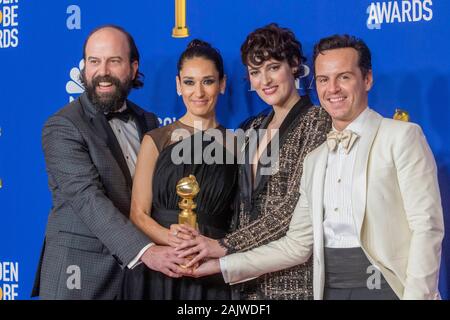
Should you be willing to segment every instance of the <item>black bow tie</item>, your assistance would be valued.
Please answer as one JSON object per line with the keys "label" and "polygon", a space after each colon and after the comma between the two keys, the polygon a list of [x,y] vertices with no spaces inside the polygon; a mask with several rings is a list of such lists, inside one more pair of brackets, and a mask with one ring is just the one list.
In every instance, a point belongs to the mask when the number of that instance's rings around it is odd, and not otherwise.
{"label": "black bow tie", "polygon": [[126,108],[126,109],[120,112],[111,112],[105,115],[106,119],[109,121],[112,119],[116,118],[121,120],[125,122],[128,122],[132,114],[130,109],[128,108]]}

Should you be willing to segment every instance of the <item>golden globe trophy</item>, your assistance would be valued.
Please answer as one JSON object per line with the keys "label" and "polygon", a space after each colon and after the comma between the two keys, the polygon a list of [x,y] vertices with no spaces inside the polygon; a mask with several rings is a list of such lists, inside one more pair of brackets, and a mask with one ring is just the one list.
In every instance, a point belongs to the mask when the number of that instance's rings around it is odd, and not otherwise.
{"label": "golden globe trophy", "polygon": [[402,121],[409,122],[409,115],[407,111],[400,109],[396,109],[394,114],[393,119]]}
{"label": "golden globe trophy", "polygon": [[177,38],[184,38],[189,36],[189,32],[187,27],[186,26],[186,0],[175,0],[175,25],[172,31],[172,37]]}
{"label": "golden globe trophy", "polygon": [[[197,227],[197,216],[194,210],[197,206],[193,200],[197,195],[199,193],[200,189],[199,185],[194,175],[191,174],[187,177],[185,177],[179,180],[176,186],[176,191],[178,196],[180,196],[181,200],[178,205],[181,210],[178,216],[178,224],[186,224],[196,229]],[[194,257],[189,255],[186,259],[190,260]],[[192,268],[196,268],[199,264],[195,264]],[[184,264],[180,266],[185,268]]]}

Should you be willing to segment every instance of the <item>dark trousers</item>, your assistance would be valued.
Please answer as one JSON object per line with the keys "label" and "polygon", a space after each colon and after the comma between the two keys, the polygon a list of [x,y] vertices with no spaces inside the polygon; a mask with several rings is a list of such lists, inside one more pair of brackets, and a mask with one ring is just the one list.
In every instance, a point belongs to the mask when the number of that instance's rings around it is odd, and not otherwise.
{"label": "dark trousers", "polygon": [[361,248],[325,248],[325,277],[324,300],[398,300],[397,296],[391,288],[381,273],[371,265]]}
{"label": "dark trousers", "polygon": [[381,287],[381,289],[356,288],[341,289],[339,288],[324,288],[324,294],[323,299],[326,300],[400,300],[390,287],[391,286],[387,285]]}

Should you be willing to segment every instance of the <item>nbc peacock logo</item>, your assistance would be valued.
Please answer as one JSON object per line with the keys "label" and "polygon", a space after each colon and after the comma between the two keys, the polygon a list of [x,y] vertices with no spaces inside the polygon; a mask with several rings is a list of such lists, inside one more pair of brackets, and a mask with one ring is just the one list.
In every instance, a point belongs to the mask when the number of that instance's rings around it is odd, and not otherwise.
{"label": "nbc peacock logo", "polygon": [[84,59],[83,59],[79,62],[78,67],[74,67],[70,70],[69,77],[70,75],[70,79],[66,84],[66,91],[69,95],[69,102],[71,102],[75,99],[74,95],[78,95],[83,93],[85,89],[83,85],[80,80],[81,70],[83,70],[85,63],[84,64]]}

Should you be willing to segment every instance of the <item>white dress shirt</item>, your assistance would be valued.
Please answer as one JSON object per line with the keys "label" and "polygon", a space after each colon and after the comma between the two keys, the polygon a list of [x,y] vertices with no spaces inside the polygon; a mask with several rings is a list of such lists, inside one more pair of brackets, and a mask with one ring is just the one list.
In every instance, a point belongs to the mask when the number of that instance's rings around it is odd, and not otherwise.
{"label": "white dress shirt", "polygon": [[[140,146],[140,140],[138,131],[136,123],[134,117],[132,117],[127,123],[117,118],[113,118],[108,121],[117,139],[121,149],[124,156],[132,178],[134,177],[137,156]],[[123,107],[117,111],[120,112],[127,109],[126,102]]]}
{"label": "white dress shirt", "polygon": [[[360,247],[358,236],[354,221],[352,210],[351,195],[352,183],[353,177],[352,177],[359,140],[363,133],[364,123],[369,112],[367,107],[353,122],[348,125],[346,129],[350,130],[358,134],[359,136],[347,155],[340,143],[334,151],[329,152],[326,173],[324,191],[324,220],[323,224],[324,232],[324,243],[325,247],[334,248],[345,248]],[[226,274],[227,266],[226,258],[220,258],[219,262],[222,275]]]}
{"label": "white dress shirt", "polygon": [[[140,146],[140,142],[139,135],[136,123],[133,116],[129,121],[125,122],[117,118],[113,118],[108,121],[120,146],[130,172],[132,179],[134,178],[137,157],[139,150]],[[130,270],[141,263],[140,259],[147,249],[151,247],[154,243],[150,243],[144,247],[127,266]],[[116,112],[121,112],[127,108],[126,103]]]}
{"label": "white dress shirt", "polygon": [[[345,128],[351,130],[359,136],[347,154],[340,143],[334,151],[329,151],[328,156],[324,188],[324,219],[323,223],[324,235],[324,246],[330,248],[349,248],[360,247],[359,241],[352,210],[352,203],[351,199],[352,193],[353,174],[357,150],[360,138],[363,134],[365,121],[369,112],[367,107],[357,118]],[[338,130],[333,127],[334,132]]]}

